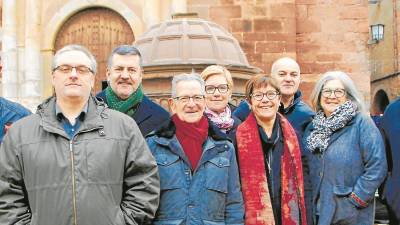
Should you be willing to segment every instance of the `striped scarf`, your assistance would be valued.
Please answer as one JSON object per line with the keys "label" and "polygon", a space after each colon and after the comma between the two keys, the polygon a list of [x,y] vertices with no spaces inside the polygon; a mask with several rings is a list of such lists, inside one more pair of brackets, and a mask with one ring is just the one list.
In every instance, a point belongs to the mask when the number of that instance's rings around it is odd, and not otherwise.
{"label": "striped scarf", "polygon": [[[241,177],[242,189],[245,206],[246,217],[245,222],[246,225],[273,225],[275,224],[268,186],[267,176],[266,176],[262,146],[257,126],[257,122],[252,112],[243,123],[238,127],[236,136],[237,140],[239,168]],[[281,217],[283,225],[307,225],[304,195],[304,189],[301,156],[301,152],[295,131],[284,117],[278,114],[283,135],[284,147],[281,165]]]}

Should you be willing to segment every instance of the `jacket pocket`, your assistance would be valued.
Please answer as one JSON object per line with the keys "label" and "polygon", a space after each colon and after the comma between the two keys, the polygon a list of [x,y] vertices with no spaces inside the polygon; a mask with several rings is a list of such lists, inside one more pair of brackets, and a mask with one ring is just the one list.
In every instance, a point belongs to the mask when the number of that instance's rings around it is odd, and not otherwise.
{"label": "jacket pocket", "polygon": [[351,203],[348,197],[350,193],[351,193],[353,188],[351,187],[337,185],[333,187],[333,191],[336,205],[335,210],[334,216],[332,222],[333,224],[342,225],[347,225],[356,224],[358,211],[354,204]]}
{"label": "jacket pocket", "polygon": [[204,205],[207,217],[203,219],[214,220],[223,220],[225,215],[226,199],[228,192],[229,171],[230,163],[228,159],[224,157],[217,157],[210,160],[206,163],[206,177],[205,188]]}
{"label": "jacket pocket", "polygon": [[182,166],[179,159],[179,156],[172,154],[157,154],[154,156],[158,166],[160,178],[160,189],[163,190],[168,190],[173,189],[182,188],[183,184],[182,172],[180,171],[182,170],[181,166]]}

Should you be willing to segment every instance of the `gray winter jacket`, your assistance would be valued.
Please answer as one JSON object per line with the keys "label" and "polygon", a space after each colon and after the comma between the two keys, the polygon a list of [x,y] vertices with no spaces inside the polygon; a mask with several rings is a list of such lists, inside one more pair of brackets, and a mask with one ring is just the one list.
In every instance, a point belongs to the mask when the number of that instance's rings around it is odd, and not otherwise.
{"label": "gray winter jacket", "polygon": [[10,129],[0,149],[0,224],[63,225],[104,225],[149,224],[154,217],[159,201],[159,178],[156,163],[133,119],[121,113],[109,109],[103,104],[91,97],[88,102],[88,111],[78,131],[71,141],[55,115],[55,98],[51,98],[38,107],[38,112],[17,122]]}

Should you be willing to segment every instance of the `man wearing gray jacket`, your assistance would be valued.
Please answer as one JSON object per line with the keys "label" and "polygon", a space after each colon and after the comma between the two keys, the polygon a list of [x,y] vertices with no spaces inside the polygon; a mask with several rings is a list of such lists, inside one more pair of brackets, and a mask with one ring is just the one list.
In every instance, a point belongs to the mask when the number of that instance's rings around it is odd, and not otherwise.
{"label": "man wearing gray jacket", "polygon": [[94,83],[96,71],[96,62],[92,54],[80,45],[69,45],[59,50],[54,57],[53,63],[52,82],[56,94],[38,107],[37,113],[16,122],[9,130],[0,150],[0,224],[61,225],[100,225],[151,224],[159,202],[159,178],[156,164],[138,128],[133,119],[119,112],[109,109],[90,95]]}

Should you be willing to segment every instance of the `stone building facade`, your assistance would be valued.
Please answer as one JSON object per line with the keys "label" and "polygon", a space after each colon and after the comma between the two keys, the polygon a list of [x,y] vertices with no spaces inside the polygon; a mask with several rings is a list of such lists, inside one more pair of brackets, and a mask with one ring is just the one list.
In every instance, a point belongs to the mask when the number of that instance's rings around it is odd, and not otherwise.
{"label": "stone building facade", "polygon": [[310,0],[138,0],[56,0],[52,1],[36,0],[2,0],[2,6],[2,95],[6,97],[23,103],[32,109],[43,99],[52,94],[50,74],[51,70],[50,62],[55,51],[64,44],[73,43],[83,44],[94,52],[102,69],[98,75],[96,89],[100,89],[100,83],[104,78],[104,66],[105,58],[112,48],[119,44],[133,42],[153,25],[169,19],[172,14],[182,12],[196,12],[200,18],[219,24],[237,39],[250,65],[261,69],[269,74],[271,63],[280,56],[289,56],[295,58],[300,64],[303,76],[301,88],[307,97],[315,82],[321,74],[329,70],[343,70],[349,73],[368,101],[370,97],[370,86],[369,45],[368,2],[364,0],[340,0],[332,1]]}
{"label": "stone building facade", "polygon": [[383,24],[383,39],[378,41],[370,39],[368,46],[370,53],[371,87],[370,95],[372,101],[371,114],[381,114],[389,102],[400,96],[400,37],[399,33],[400,29],[400,0],[383,0],[379,1],[374,1],[369,7],[369,24],[371,25]]}

